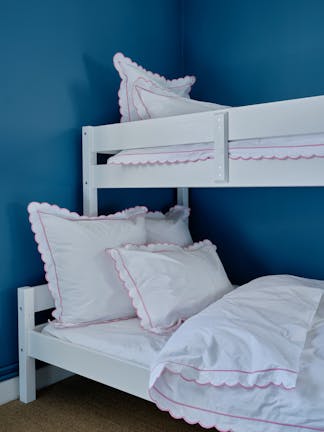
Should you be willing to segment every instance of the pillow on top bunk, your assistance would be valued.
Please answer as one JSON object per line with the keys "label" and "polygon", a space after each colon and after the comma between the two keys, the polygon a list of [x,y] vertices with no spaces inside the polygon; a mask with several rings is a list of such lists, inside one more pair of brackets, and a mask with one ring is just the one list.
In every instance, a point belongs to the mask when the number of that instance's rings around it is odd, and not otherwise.
{"label": "pillow on top bunk", "polygon": [[147,243],[171,243],[183,246],[187,246],[193,243],[191,235],[188,226],[188,220],[190,212],[189,208],[184,206],[176,205],[169,210],[166,214],[159,212],[148,212],[145,217],[146,223]]}
{"label": "pillow on top bunk", "polygon": [[113,263],[107,264],[105,249],[109,247],[118,247],[129,242],[137,244],[145,243],[146,239],[145,220],[143,216],[148,210],[144,207],[137,207],[106,216],[94,217],[80,216],[54,205],[32,202],[28,207],[32,228],[44,265],[49,288],[55,302],[54,319],[53,325],[60,327],[72,326],[132,317],[136,315],[130,300],[121,283],[114,269]]}
{"label": "pillow on top bunk", "polygon": [[143,79],[138,79],[134,87],[138,96],[137,98],[134,98],[134,103],[136,110],[141,118],[156,118],[165,117],[217,110],[228,108],[228,106],[207,102],[200,101],[182,97],[166,89],[164,89],[158,86],[153,82],[146,81]]}
{"label": "pillow on top bunk", "polygon": [[216,247],[210,241],[206,240],[184,248],[176,245],[154,244],[144,246],[128,245],[122,248],[107,249],[107,253],[113,258],[118,273],[132,299],[142,326],[146,329],[155,333],[164,333],[174,330],[182,321],[199,312],[211,303],[219,299],[233,289],[216,251]]}
{"label": "pillow on top bunk", "polygon": [[195,81],[195,77],[191,76],[187,76],[178,79],[168,80],[164,77],[146,70],[142,67],[138,65],[129,58],[125,57],[122,53],[116,53],[113,59],[114,65],[120,76],[121,80],[120,88],[118,93],[121,116],[121,122],[134,121],[149,118],[146,114],[140,115],[138,113],[135,104],[140,97],[140,96],[137,92],[137,84],[139,80],[145,82],[154,84],[158,89],[166,89],[177,95],[184,97],[188,97],[191,88]]}
{"label": "pillow on top bunk", "polygon": [[[179,96],[172,92],[158,86],[154,83],[143,79],[138,79],[132,90],[138,97],[132,99],[137,112],[141,119],[166,117],[180,115],[202,112],[220,110],[227,108],[227,106],[206,102],[198,101]],[[142,165],[171,164],[206,161],[210,159],[214,159],[214,147],[213,143],[196,143],[192,144],[179,145],[168,147],[156,147],[140,149],[125,150],[109,158],[107,162],[108,165]]]}

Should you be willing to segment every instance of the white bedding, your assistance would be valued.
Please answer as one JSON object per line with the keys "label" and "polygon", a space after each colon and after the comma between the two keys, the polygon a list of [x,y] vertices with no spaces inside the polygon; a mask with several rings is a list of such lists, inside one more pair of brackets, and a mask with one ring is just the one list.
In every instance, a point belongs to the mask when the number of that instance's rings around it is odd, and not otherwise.
{"label": "white bedding", "polygon": [[[229,158],[235,160],[239,159],[244,160],[277,159],[281,160],[320,157],[324,157],[324,134],[311,134],[305,135],[270,138],[257,139],[234,141],[229,142]],[[108,165],[136,165],[159,164],[169,164],[204,161],[210,159],[214,159],[214,152],[213,143],[199,143],[195,144],[183,145],[168,147],[160,147],[141,149],[125,150],[108,159]]]}
{"label": "white bedding", "polygon": [[[305,280],[305,287],[295,290],[284,290],[288,285],[284,278],[276,277],[261,278],[254,286],[256,295],[265,290],[264,302],[260,295],[255,303],[249,294],[236,297],[233,292],[222,299],[229,298],[229,302],[220,300],[186,322],[173,335],[160,352],[152,368],[150,382],[150,395],[160,409],[169,411],[172,416],[185,419],[188,423],[199,423],[206,428],[215,427],[221,431],[242,432],[273,432],[324,431],[324,301],[321,297],[324,289],[324,281]],[[288,372],[285,382],[281,373],[287,367],[296,371],[296,388],[289,389],[279,384],[281,380],[285,384],[290,380]],[[275,296],[269,294],[266,284],[271,278],[274,283],[272,287],[274,293],[284,292],[284,301],[276,302]],[[264,381],[246,380],[243,374],[260,375]],[[265,368],[279,372],[275,377],[267,375]],[[244,293],[244,287],[240,287],[237,293]],[[313,321],[312,311],[317,311]],[[232,372],[236,383],[230,379]],[[299,277],[297,285],[304,281]],[[280,380],[272,383],[276,377]]]}
{"label": "white bedding", "polygon": [[50,324],[46,325],[42,331],[44,333],[75,344],[92,349],[121,360],[126,360],[145,367],[149,368],[155,359],[156,355],[162,348],[168,339],[170,335],[158,335],[148,332],[141,328],[139,320],[136,318],[102,324],[97,324],[81,327],[59,329]]}

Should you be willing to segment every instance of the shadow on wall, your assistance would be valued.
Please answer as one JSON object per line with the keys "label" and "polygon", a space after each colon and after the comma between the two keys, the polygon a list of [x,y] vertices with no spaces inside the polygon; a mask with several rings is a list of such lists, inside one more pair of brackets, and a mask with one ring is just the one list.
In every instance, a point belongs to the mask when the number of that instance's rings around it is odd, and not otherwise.
{"label": "shadow on wall", "polygon": [[118,111],[118,92],[120,81],[118,74],[113,65],[112,59],[109,67],[88,55],[84,55],[83,60],[86,77],[86,83],[82,81],[76,82],[70,85],[70,93],[73,106],[73,110],[76,116],[75,121],[81,127],[87,125],[96,125],[119,122],[120,118]]}

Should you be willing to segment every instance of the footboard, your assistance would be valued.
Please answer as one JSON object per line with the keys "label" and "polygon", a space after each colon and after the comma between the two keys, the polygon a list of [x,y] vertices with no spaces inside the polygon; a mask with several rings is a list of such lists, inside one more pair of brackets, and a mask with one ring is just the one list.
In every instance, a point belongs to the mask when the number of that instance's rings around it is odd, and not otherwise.
{"label": "footboard", "polygon": [[35,313],[44,310],[49,309],[54,307],[54,303],[46,284],[33,287],[22,287],[18,289],[18,318],[19,340],[19,384],[20,400],[26,403],[36,399],[36,380],[35,359],[29,356],[29,334],[35,327]]}
{"label": "footboard", "polygon": [[[36,399],[36,381],[35,358],[61,369],[60,380],[72,374],[77,374],[150,401],[148,393],[149,369],[129,361],[119,359],[85,347],[67,342],[49,335],[41,333],[42,326],[35,326],[35,313],[54,307],[54,303],[46,284],[34,287],[23,287],[18,289],[19,342],[19,381],[20,401],[27,403]],[[50,379],[51,384],[58,380]]]}

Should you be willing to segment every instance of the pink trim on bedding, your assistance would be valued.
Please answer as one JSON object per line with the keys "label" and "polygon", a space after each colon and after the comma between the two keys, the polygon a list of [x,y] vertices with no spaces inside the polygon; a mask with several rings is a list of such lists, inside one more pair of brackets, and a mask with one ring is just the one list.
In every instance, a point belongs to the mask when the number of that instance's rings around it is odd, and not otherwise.
{"label": "pink trim on bedding", "polygon": [[[145,69],[120,52],[117,52],[113,58],[113,63],[117,71],[126,78],[126,83],[121,75],[121,84],[118,92],[120,113],[121,115],[121,121],[125,121],[126,114],[124,113],[122,103],[122,91],[126,92],[127,103],[128,109],[128,121],[134,120],[130,118],[129,93],[128,88],[128,76],[125,72],[122,66],[122,61],[118,59],[121,55],[125,62],[131,65],[154,79],[155,78],[161,79],[166,87],[168,87],[172,92],[172,88],[189,87],[184,94],[189,95],[193,84],[195,83],[196,79],[194,76],[188,76],[182,77],[177,79],[169,80],[162,76],[156,73],[154,73]],[[179,81],[184,81],[189,79],[190,81],[186,84],[182,84],[177,86],[175,83]],[[135,108],[135,104],[133,103],[133,104]]]}
{"label": "pink trim on bedding", "polygon": [[131,162],[109,162],[109,165],[115,165],[130,166],[128,165],[134,166],[143,165],[141,166],[150,165],[169,165],[176,164],[193,162],[194,163],[199,162],[203,162],[205,161],[214,159],[214,156],[206,156],[208,157],[203,157],[196,159],[193,160],[189,159],[183,160],[179,159],[171,161],[158,161],[160,160],[149,161],[141,162],[143,161]]}
{"label": "pink trim on bedding", "polygon": [[110,255],[114,263],[116,271],[123,285],[128,293],[128,294],[132,301],[133,306],[136,311],[138,316],[142,319],[141,313],[139,313],[138,309],[135,304],[134,301],[135,300],[127,286],[127,284],[123,277],[122,278],[121,273],[118,267],[117,260],[115,256],[114,257],[114,252],[118,254],[121,263],[124,269],[127,273],[129,277],[132,282],[135,289],[139,297],[144,309],[150,324],[151,328],[153,328],[152,320],[151,319],[150,314],[149,314],[142,296],[136,283],[125,264],[125,263],[120,253],[117,249],[106,249],[106,250]]}
{"label": "pink trim on bedding", "polygon": [[[297,371],[285,368],[271,368],[259,370],[251,371],[247,371],[231,369],[227,370],[219,369],[201,369],[197,367],[179,362],[172,361],[168,361],[168,363],[170,363],[191,368],[197,371],[202,372],[236,372],[246,374],[255,374],[265,372],[279,371],[288,372],[293,374],[297,374],[298,372]],[[160,365],[156,365],[157,368]]]}
{"label": "pink trim on bedding", "polygon": [[[42,219],[40,215],[43,212],[37,211],[38,216],[42,227],[45,238],[47,245],[49,251],[51,256],[53,265],[55,272],[57,290],[59,297],[60,303],[60,307],[61,307],[58,319],[59,323],[60,322],[62,314],[63,314],[63,305],[62,298],[59,285],[57,272],[56,263],[54,259],[53,253],[49,243],[48,238],[44,224]],[[47,271],[47,266],[48,264],[44,257],[43,259],[43,254],[41,254],[42,259],[44,263],[44,267],[46,279],[50,288],[51,284],[47,277],[48,272]],[[53,290],[51,287],[50,291],[53,292]]]}
{"label": "pink trim on bedding", "polygon": [[183,212],[183,216],[182,219],[186,219],[190,216],[191,210],[189,207],[177,204],[170,208],[165,214],[160,211],[148,211],[146,215],[148,216],[151,215],[155,215],[157,214],[163,217],[167,217],[174,212],[181,211]]}
{"label": "pink trim on bedding", "polygon": [[[262,389],[268,388],[268,387],[272,386],[281,388],[286,391],[295,390],[297,386],[290,387],[286,387],[282,382],[278,384],[274,382],[270,382],[265,385],[259,385],[255,384],[248,386],[246,386],[237,381],[237,382],[233,384],[229,384],[225,381],[220,384],[215,384],[209,381],[203,383],[194,378],[192,379],[185,377],[182,373],[178,372],[172,370],[167,367],[166,366],[161,373],[158,378],[163,374],[165,370],[174,375],[180,376],[184,381],[192,383],[192,382],[200,386],[209,386],[218,388],[223,387],[233,388],[238,387],[248,390],[255,388]],[[223,371],[226,372],[232,372],[230,371]],[[235,372],[237,371],[232,371]]]}
{"label": "pink trim on bedding", "polygon": [[132,153],[122,154],[118,156],[120,157],[124,157],[131,156],[136,155],[134,156],[140,155],[140,156],[144,155],[167,154],[188,153],[190,153],[204,151],[212,151],[215,149],[211,148],[205,148],[203,149],[187,150],[169,151],[154,152],[148,153]]}
{"label": "pink trim on bedding", "polygon": [[285,156],[281,157],[277,156],[256,156],[258,157],[250,156],[246,157],[240,156],[235,156],[231,155],[228,157],[232,160],[245,160],[243,161],[252,160],[264,160],[262,159],[269,160],[292,160],[307,159],[320,158],[324,158],[324,155],[319,155],[313,154],[309,156],[302,155],[296,156]]}
{"label": "pink trim on bedding", "polygon": [[[160,331],[156,331],[149,313],[148,312],[145,302],[135,281],[129,271],[125,263],[119,250],[113,248],[104,250],[111,255],[118,276],[130,298],[133,306],[136,311],[137,315],[140,319],[140,324],[142,328],[155,334],[166,334],[178,328],[187,318],[179,318],[176,323],[166,327],[164,326]],[[131,244],[127,244],[123,246],[126,249],[132,248],[142,250],[148,250],[153,253],[156,252],[167,252],[172,251],[172,248],[168,249],[155,249],[156,247],[167,246],[175,246],[183,250],[196,250],[206,246],[210,246],[217,250],[216,246],[209,240],[206,239],[187,246],[179,246],[178,244],[170,243],[152,243],[143,245]],[[129,276],[142,304],[149,321],[151,329],[147,329],[142,323],[143,317],[135,303],[135,299],[132,295],[126,281],[122,276],[118,264],[118,258],[114,257],[114,253],[117,253],[122,266]],[[175,209],[177,206],[174,206]]]}
{"label": "pink trim on bedding", "polygon": [[324,146],[324,142],[323,144],[315,144],[293,145],[287,145],[269,146],[242,146],[236,147],[230,146],[230,149],[256,149],[275,148],[291,148],[310,147],[317,147]]}
{"label": "pink trim on bedding", "polygon": [[[182,407],[204,412],[210,414],[232,418],[236,419],[241,420],[253,421],[268,424],[270,424],[287,427],[292,427],[305,430],[318,431],[323,432],[324,430],[323,428],[311,427],[293,424],[277,422],[273,421],[242,416],[226,413],[221,412],[198,407],[173,400],[164,394],[155,386],[151,387],[161,396],[165,399],[173,404],[178,405]],[[225,432],[240,432],[233,429],[229,430],[223,430],[216,424],[211,425],[209,426],[201,424],[198,420],[194,422],[189,421],[185,415],[177,417],[172,410],[173,409],[164,408],[160,405],[158,401],[153,397],[151,388],[148,391],[151,398],[161,411],[168,411],[172,417],[177,419],[181,418],[185,421],[190,424],[194,424],[198,423],[202,427],[208,429],[214,427],[220,431]]]}
{"label": "pink trim on bedding", "polygon": [[[134,217],[140,216],[147,213],[148,209],[143,206],[138,206],[126,209],[120,212],[117,212],[111,215],[93,216],[95,217],[82,216],[75,212],[71,212],[65,208],[61,208],[56,205],[52,205],[48,203],[31,202],[28,206],[29,218],[31,225],[41,258],[44,264],[45,278],[48,284],[49,290],[55,302],[55,309],[52,313],[53,317],[54,311],[58,311],[58,317],[55,324],[54,320],[52,324],[60,328],[74,326],[74,324],[64,323],[61,322],[63,311],[63,304],[61,292],[58,279],[56,264],[51,247],[50,247],[45,227],[42,219],[40,215],[45,214],[59,217],[66,220],[73,221],[110,220],[128,220]],[[37,234],[35,215],[41,226],[48,251],[50,255],[50,261],[46,256],[46,252],[43,247],[43,241]],[[48,268],[52,261],[56,280],[56,288],[53,287]],[[38,210],[37,207],[46,205],[48,207],[52,210],[47,212]],[[130,210],[134,211],[138,211],[138,213],[127,215]],[[57,295],[59,299],[59,306],[57,303]]]}

